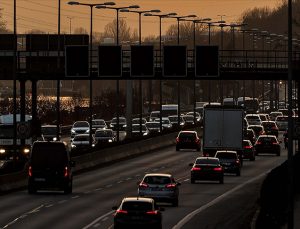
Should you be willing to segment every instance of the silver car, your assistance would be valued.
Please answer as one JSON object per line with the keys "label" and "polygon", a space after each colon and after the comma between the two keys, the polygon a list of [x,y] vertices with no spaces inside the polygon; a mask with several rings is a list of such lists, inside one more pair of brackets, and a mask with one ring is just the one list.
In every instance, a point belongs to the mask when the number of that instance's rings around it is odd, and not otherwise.
{"label": "silver car", "polygon": [[174,177],[170,174],[158,173],[151,173],[145,175],[141,182],[138,183],[138,195],[142,197],[147,197],[155,199],[158,202],[168,202],[172,203],[172,205],[177,207],[178,205],[179,188],[177,188],[181,185],[180,183],[175,181]]}

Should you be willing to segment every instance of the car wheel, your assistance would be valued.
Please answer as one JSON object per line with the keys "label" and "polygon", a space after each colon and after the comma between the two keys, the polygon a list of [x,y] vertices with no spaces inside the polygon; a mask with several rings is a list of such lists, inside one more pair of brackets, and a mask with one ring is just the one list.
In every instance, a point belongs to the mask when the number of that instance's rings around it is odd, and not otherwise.
{"label": "car wheel", "polygon": [[280,156],[280,152],[279,152],[275,155]]}
{"label": "car wheel", "polygon": [[236,175],[236,176],[240,176],[241,175],[240,170],[241,169],[237,170]]}
{"label": "car wheel", "polygon": [[254,156],[250,158],[250,161],[255,161],[255,156]]}
{"label": "car wheel", "polygon": [[191,184],[195,184],[195,179],[193,178],[191,178]]}
{"label": "car wheel", "polygon": [[178,207],[178,201],[179,203],[178,198],[174,200],[173,199],[172,206],[174,207]]}
{"label": "car wheel", "polygon": [[28,194],[35,194],[37,190],[36,189],[33,185],[28,185]]}
{"label": "car wheel", "polygon": [[67,185],[64,190],[64,193],[67,194],[71,194],[72,192],[72,181],[71,184]]}
{"label": "car wheel", "polygon": [[224,178],[222,177],[219,181],[220,184],[224,184]]}
{"label": "car wheel", "polygon": [[180,151],[180,148],[176,146],[176,151]]}

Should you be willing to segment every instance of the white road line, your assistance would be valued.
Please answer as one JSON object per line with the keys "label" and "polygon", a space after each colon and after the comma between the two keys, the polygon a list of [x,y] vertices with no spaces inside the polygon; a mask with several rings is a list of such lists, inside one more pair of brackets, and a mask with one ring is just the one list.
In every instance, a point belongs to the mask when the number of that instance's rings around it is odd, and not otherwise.
{"label": "white road line", "polygon": [[75,195],[77,196],[73,196],[72,199],[76,199],[80,197],[79,195]]}
{"label": "white road line", "polygon": [[112,184],[108,184],[110,185],[106,185],[105,188],[109,188],[113,186]]}
{"label": "white road line", "polygon": [[102,219],[102,222],[104,222],[110,218],[106,217]]}
{"label": "white road line", "polygon": [[223,199],[231,194],[236,191],[240,189],[246,185],[257,180],[266,175],[269,171],[266,172],[261,174],[239,185],[223,194],[219,196],[210,202],[205,205],[204,205],[197,209],[187,215],[175,225],[172,229],[180,229],[196,215],[203,211],[219,202]]}
{"label": "white road line", "polygon": [[118,181],[117,184],[123,183],[125,181],[122,180],[120,181]]}
{"label": "white road line", "polygon": [[66,200],[62,200],[57,203],[62,204],[68,201]]}
{"label": "white road line", "polygon": [[100,191],[104,189],[102,188],[99,188],[95,189],[95,191]]}
{"label": "white road line", "polygon": [[97,218],[92,222],[86,226],[81,229],[87,229],[91,227],[97,223],[98,222],[110,215],[114,213],[116,211],[111,211]]}
{"label": "white road line", "polygon": [[52,204],[47,205],[44,207],[49,208],[55,205]]}
{"label": "white road line", "polygon": [[190,181],[189,180],[189,179],[185,179],[184,182]]}

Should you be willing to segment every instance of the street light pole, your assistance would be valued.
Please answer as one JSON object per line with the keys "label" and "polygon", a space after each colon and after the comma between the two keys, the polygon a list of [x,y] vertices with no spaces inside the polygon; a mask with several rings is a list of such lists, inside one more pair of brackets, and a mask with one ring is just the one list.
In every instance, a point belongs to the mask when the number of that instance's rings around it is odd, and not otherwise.
{"label": "street light pole", "polygon": [[69,34],[72,34],[72,21],[73,17],[71,17],[67,16],[67,17],[69,20]]}
{"label": "street light pole", "polygon": [[179,45],[180,41],[180,20],[186,18],[198,17],[195,15],[187,15],[185,16],[176,16],[172,17],[177,19],[177,45]]}

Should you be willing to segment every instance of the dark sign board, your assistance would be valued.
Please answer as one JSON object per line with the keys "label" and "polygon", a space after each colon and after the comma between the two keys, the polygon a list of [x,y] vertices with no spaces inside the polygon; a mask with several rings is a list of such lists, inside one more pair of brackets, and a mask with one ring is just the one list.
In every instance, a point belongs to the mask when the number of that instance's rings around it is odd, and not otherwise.
{"label": "dark sign board", "polygon": [[63,76],[64,70],[64,58],[62,57],[59,58],[59,64],[58,61],[58,57],[54,56],[29,56],[27,57],[26,58],[26,70],[28,74],[39,77],[42,76],[42,77],[46,75],[54,77],[58,74]]}
{"label": "dark sign board", "polygon": [[14,50],[14,35],[12,34],[0,34],[0,50]]}
{"label": "dark sign board", "polygon": [[154,76],[154,50],[153,46],[149,46],[143,45],[144,46],[138,45],[133,45],[135,46],[131,46],[131,76],[137,76],[141,77],[146,76]]}
{"label": "dark sign board", "polygon": [[122,51],[121,46],[117,45],[102,45],[98,47],[98,75],[101,76],[119,76],[119,78],[122,74]]}
{"label": "dark sign board", "polygon": [[182,46],[178,45],[179,46],[164,46],[163,61],[163,75],[166,76],[186,76],[187,74],[187,53],[186,46]]}
{"label": "dark sign board", "polygon": [[88,45],[79,45],[77,46],[65,46],[65,66],[66,76],[82,76],[84,77],[89,76],[89,50]]}
{"label": "dark sign board", "polygon": [[29,34],[27,35],[26,36],[26,50],[29,51],[58,51],[58,39],[60,39],[59,43],[60,45],[60,50],[64,50],[64,46],[67,45],[88,45],[88,39],[89,39],[88,35],[60,35],[60,38],[58,35],[50,34]]}
{"label": "dark sign board", "polygon": [[12,80],[13,78],[13,56],[0,56],[0,79],[3,80]]}
{"label": "dark sign board", "polygon": [[201,76],[205,77],[210,76],[214,77],[219,76],[219,50],[218,46],[196,46],[196,51],[195,70],[196,76]]}

